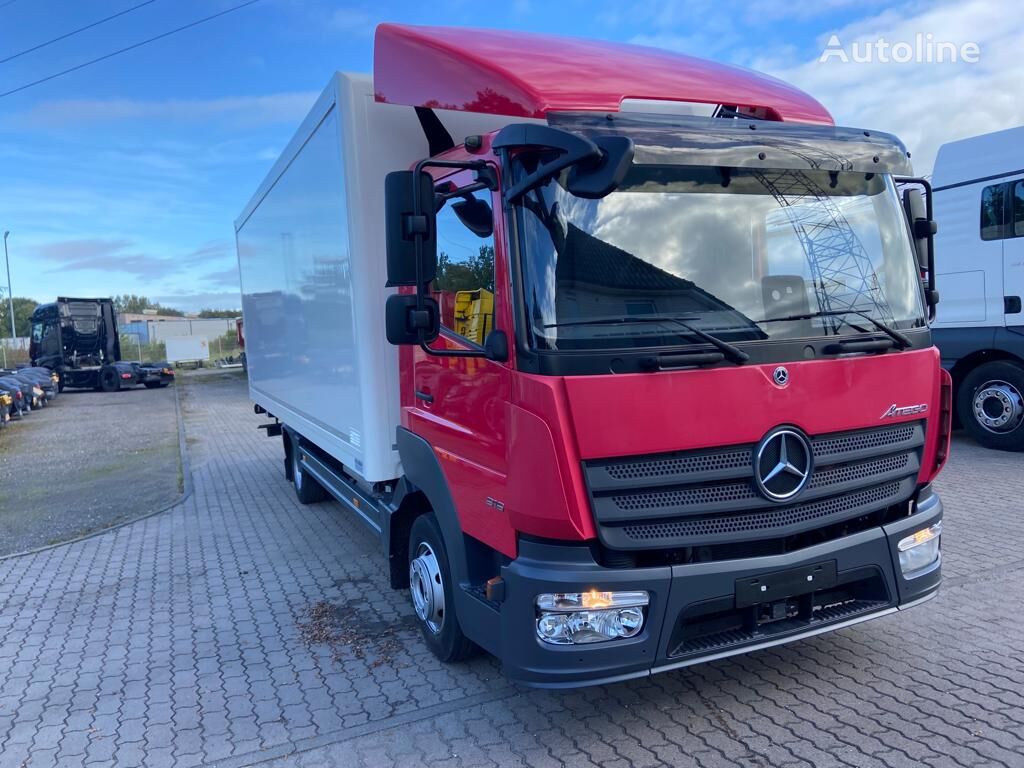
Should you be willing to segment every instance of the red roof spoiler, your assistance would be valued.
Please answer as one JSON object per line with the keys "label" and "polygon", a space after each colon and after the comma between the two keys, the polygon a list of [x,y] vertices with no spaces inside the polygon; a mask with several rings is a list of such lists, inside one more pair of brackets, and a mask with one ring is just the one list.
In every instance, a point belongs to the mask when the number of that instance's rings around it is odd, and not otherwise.
{"label": "red roof spoiler", "polygon": [[780,80],[752,71],[668,51],[631,45],[520,32],[381,24],[376,28],[374,58],[374,84],[376,101],[415,106],[537,118],[556,111],[619,111],[623,99],[647,99],[718,104],[763,110],[768,119],[819,124],[833,124],[830,113],[808,94]]}

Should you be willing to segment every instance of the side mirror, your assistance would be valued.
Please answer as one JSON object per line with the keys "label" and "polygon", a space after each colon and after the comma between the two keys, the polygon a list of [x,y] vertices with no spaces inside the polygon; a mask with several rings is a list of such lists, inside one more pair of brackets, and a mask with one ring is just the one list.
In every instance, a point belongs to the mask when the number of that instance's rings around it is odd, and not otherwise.
{"label": "side mirror", "polygon": [[480,238],[490,238],[493,234],[493,217],[491,207],[486,201],[471,196],[463,200],[452,204],[452,210],[463,225]]}
{"label": "side mirror", "polygon": [[484,343],[485,354],[487,359],[499,362],[506,362],[509,358],[509,348],[507,335],[502,330],[493,330],[487,336]]}
{"label": "side mirror", "polygon": [[437,261],[434,190],[432,176],[420,171],[418,179],[414,171],[397,171],[388,174],[385,181],[385,222],[388,287],[426,285],[436,277]]}
{"label": "side mirror", "polygon": [[422,297],[422,308],[417,308],[419,297],[415,295],[393,294],[387,300],[385,310],[385,329],[388,342],[394,345],[415,345],[421,342],[430,343],[437,338],[440,328],[440,314],[438,302],[431,297]]}
{"label": "side mirror", "polygon": [[905,189],[903,193],[903,205],[914,241],[920,268],[926,274],[922,275],[925,291],[925,296],[929,309],[930,319],[934,319],[935,308],[939,300],[939,295],[935,285],[934,237],[938,229],[937,224],[932,217],[931,194],[930,185],[925,181],[908,178],[908,182],[922,184],[928,195],[927,199],[918,187]]}

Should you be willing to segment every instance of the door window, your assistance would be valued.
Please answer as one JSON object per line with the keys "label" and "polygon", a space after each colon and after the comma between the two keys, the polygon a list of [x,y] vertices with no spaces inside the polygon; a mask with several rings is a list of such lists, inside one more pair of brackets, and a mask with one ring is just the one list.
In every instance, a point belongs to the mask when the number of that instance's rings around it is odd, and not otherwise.
{"label": "door window", "polygon": [[1004,227],[1005,209],[1005,197],[1007,185],[1001,184],[984,188],[982,192],[981,205],[981,217],[980,228],[982,240],[995,240],[1005,237]]}
{"label": "door window", "polygon": [[1013,218],[1014,236],[1024,236],[1024,182],[1019,181],[1014,184],[1014,194],[1012,202],[1013,210]]}
{"label": "door window", "polygon": [[449,200],[436,215],[438,266],[431,290],[440,307],[441,323],[447,329],[475,344],[482,345],[494,325],[494,297],[495,283],[493,226],[491,233],[482,236],[480,224],[488,213],[482,206],[490,206],[490,193],[478,192],[465,197]]}

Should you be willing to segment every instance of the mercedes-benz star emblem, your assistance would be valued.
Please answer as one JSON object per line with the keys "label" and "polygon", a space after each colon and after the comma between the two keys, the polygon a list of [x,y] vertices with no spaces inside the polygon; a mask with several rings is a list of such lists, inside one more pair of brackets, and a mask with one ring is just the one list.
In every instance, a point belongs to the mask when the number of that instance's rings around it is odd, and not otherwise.
{"label": "mercedes-benz star emblem", "polygon": [[773,380],[775,384],[781,387],[786,385],[789,380],[789,374],[787,369],[782,366],[774,368],[773,375]]}
{"label": "mercedes-benz star emblem", "polygon": [[761,441],[756,450],[754,460],[754,478],[759,491],[769,500],[781,502],[792,500],[805,488],[812,474],[813,456],[809,441],[802,433],[793,428],[782,427],[772,431]]}

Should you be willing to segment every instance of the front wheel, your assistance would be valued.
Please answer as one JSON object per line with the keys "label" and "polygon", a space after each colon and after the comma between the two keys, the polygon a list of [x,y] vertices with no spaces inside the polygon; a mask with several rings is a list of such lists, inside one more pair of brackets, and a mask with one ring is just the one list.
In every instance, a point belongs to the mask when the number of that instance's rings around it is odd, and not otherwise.
{"label": "front wheel", "polygon": [[427,513],[416,518],[410,530],[409,555],[410,594],[414,610],[425,642],[437,658],[443,662],[455,662],[471,657],[476,647],[463,633],[456,614],[454,599],[454,586],[447,554],[439,526],[433,514]]}
{"label": "front wheel", "polygon": [[997,361],[984,364],[970,372],[961,383],[958,394],[957,407],[961,422],[968,433],[979,443],[990,448],[1009,451],[1024,451],[1024,367],[1010,361]]}

